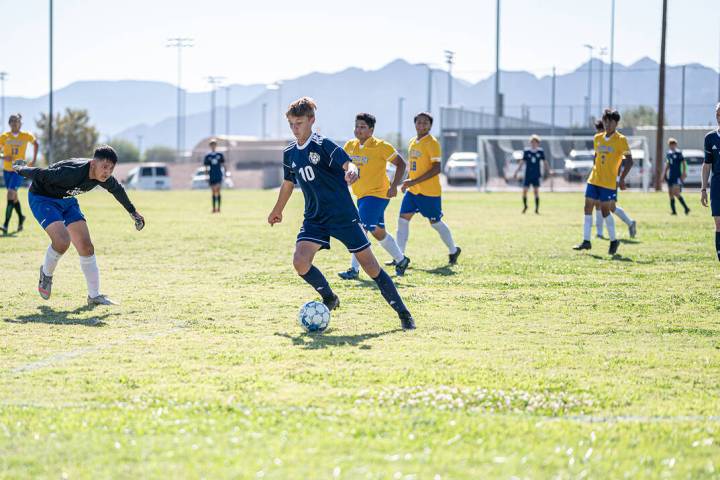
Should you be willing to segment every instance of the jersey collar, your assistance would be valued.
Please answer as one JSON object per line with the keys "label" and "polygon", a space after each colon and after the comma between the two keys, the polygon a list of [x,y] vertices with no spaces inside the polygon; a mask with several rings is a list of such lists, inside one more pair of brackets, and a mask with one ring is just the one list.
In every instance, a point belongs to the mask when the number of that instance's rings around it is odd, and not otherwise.
{"label": "jersey collar", "polygon": [[359,149],[363,149],[365,147],[371,147],[375,145],[377,141],[377,139],[373,136],[372,136],[368,138],[364,144],[361,144],[359,140],[355,139],[357,140]]}
{"label": "jersey collar", "polygon": [[306,148],[310,143],[314,137],[316,133],[312,132],[311,131],[311,135],[310,135],[305,143],[301,145],[298,143],[296,143],[298,150],[302,150]]}

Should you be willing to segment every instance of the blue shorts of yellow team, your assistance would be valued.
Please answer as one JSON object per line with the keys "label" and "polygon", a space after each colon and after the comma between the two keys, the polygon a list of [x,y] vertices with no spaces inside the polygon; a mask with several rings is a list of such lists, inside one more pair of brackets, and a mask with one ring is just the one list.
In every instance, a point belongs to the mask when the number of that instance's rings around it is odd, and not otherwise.
{"label": "blue shorts of yellow team", "polygon": [[710,203],[712,215],[714,217],[720,216],[720,177],[717,178],[713,176],[710,183]]}
{"label": "blue shorts of yellow team", "polygon": [[414,194],[409,191],[406,191],[400,209],[400,214],[415,213],[419,213],[424,217],[433,222],[439,221],[443,216],[441,204],[441,197],[427,196],[418,194]]}
{"label": "blue shorts of yellow team", "polygon": [[524,178],[523,186],[526,188],[530,186],[537,188],[541,187],[540,186],[540,178],[538,177],[529,177]]}
{"label": "blue shorts of yellow team", "polygon": [[27,194],[32,213],[43,229],[45,229],[51,224],[57,221],[62,221],[66,226],[78,221],[84,221],[85,218],[80,209],[78,201],[73,197],[69,198],[57,199],[31,193]]}
{"label": "blue shorts of yellow team", "polygon": [[336,225],[321,224],[304,221],[296,240],[296,243],[300,241],[308,241],[320,245],[322,249],[330,249],[330,236],[336,239],[344,244],[350,253],[354,253],[359,252],[369,247],[370,243],[367,238],[365,232],[357,220],[354,220],[346,224]]}
{"label": "blue shorts of yellow team", "polygon": [[22,185],[23,181],[23,177],[17,173],[13,171],[7,171],[3,170],[3,175],[5,187],[9,190],[18,190]]}
{"label": "blue shorts of yellow team", "polygon": [[602,202],[615,201],[617,200],[617,189],[610,189],[594,185],[588,183],[586,189],[585,193],[585,197],[590,199],[597,200]]}
{"label": "blue shorts of yellow team", "polygon": [[368,231],[372,232],[378,227],[385,228],[384,213],[389,203],[389,199],[372,196],[364,196],[366,197],[359,198],[357,202],[361,225]]}

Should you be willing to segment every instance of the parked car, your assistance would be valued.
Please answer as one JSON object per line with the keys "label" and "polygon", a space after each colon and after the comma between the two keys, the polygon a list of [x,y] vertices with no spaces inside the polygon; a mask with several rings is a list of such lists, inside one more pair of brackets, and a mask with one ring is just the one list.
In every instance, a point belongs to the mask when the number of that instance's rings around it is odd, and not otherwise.
{"label": "parked car", "polygon": [[447,179],[447,183],[451,185],[458,182],[467,181],[477,182],[477,170],[478,154],[474,152],[456,152],[451,154],[445,166],[445,174]]}
{"label": "parked car", "polygon": [[167,190],[171,188],[171,181],[166,164],[162,163],[146,163],[132,169],[128,172],[128,175],[124,182],[127,189],[149,190]]}
{"label": "parked car", "polygon": [[687,175],[684,184],[687,185],[701,185],[702,168],[704,161],[704,151],[702,150],[687,149],[682,151],[687,165],[687,169],[686,171]]}
{"label": "parked car", "polygon": [[564,169],[563,173],[566,181],[585,181],[592,170],[594,161],[594,150],[576,150],[574,149],[570,151],[568,158],[565,159],[564,164]]}
{"label": "parked car", "polygon": [[[522,150],[515,150],[510,154],[506,156],[505,165],[503,175],[506,181],[513,181],[513,176],[516,171],[520,161],[523,159],[524,151]],[[524,179],[525,167],[518,172],[517,180],[521,183]]]}
{"label": "parked car", "polygon": [[643,187],[642,180],[646,168],[650,168],[647,173],[650,184],[652,180],[653,169],[652,165],[648,165],[645,158],[645,151],[641,149],[632,149],[631,153],[633,160],[633,166],[632,168],[626,177],[625,182],[628,187]]}
{"label": "parked car", "polygon": [[[209,173],[204,165],[200,167],[198,167],[193,175],[191,182],[191,189],[202,189],[209,188]],[[223,183],[223,188],[234,188],[234,183],[231,177],[231,172],[225,170],[225,177]]]}

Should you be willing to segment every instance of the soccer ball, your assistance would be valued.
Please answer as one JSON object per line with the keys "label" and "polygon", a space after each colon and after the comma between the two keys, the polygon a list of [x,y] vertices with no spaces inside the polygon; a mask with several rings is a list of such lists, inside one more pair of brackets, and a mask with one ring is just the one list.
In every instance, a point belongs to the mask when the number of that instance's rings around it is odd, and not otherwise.
{"label": "soccer ball", "polygon": [[313,333],[318,332],[323,332],[328,327],[330,319],[330,311],[323,303],[316,301],[311,301],[304,304],[301,308],[298,315],[298,322],[305,331]]}

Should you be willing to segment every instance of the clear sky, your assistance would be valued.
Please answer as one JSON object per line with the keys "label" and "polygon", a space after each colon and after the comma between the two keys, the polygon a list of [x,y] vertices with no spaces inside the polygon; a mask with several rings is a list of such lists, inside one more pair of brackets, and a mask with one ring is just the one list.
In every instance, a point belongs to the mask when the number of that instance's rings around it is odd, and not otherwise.
{"label": "clear sky", "polygon": [[[184,86],[193,91],[207,90],[207,75],[224,76],[231,83],[267,83],[316,71],[333,72],[352,66],[373,70],[397,58],[419,63],[444,64],[444,49],[456,51],[456,75],[474,81],[488,76],[495,67],[495,0],[444,0],[440,1],[374,0],[344,1],[320,0],[301,2],[286,0],[245,1],[237,0],[55,0],[55,88],[80,80],[111,79],[140,79],[176,82],[176,52],[165,47],[167,37],[194,37],[196,46],[184,51]],[[501,0],[501,68],[512,70],[528,70],[538,75],[549,74],[554,64],[560,73],[574,69],[589,57],[583,44],[610,46],[610,0]],[[15,96],[38,96],[48,91],[48,0],[0,0],[4,44],[0,54],[0,70],[9,72],[5,94]],[[720,5],[717,0],[669,0],[667,61],[671,64],[697,62],[717,69],[720,61]],[[626,65],[644,56],[659,60],[661,0],[617,0],[615,60]]]}

